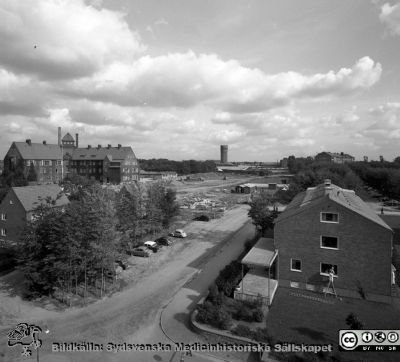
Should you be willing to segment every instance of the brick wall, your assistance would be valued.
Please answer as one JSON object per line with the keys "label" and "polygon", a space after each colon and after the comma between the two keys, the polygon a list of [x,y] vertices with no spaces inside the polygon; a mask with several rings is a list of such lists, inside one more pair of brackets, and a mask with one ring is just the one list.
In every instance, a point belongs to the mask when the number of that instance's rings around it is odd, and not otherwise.
{"label": "brick wall", "polygon": [[[277,223],[274,230],[276,246],[279,250],[279,280],[292,281],[322,286],[328,284],[328,277],[320,275],[320,262],[338,265],[338,276],[334,283],[337,288],[353,290],[357,291],[361,288],[367,293],[390,295],[391,287],[391,266],[392,232],[348,209],[326,198],[317,204],[296,215]],[[339,250],[324,249],[320,247],[320,235],[339,236]],[[339,212],[339,224],[320,222],[320,211]],[[302,263],[302,272],[290,271],[290,258],[301,259]]]}
{"label": "brick wall", "polygon": [[[11,189],[7,194],[3,200],[0,205],[0,217],[2,213],[7,215],[7,221],[0,220],[0,229],[3,228],[7,230],[6,238],[0,235],[0,242],[1,246],[8,246],[8,244],[12,243],[17,241],[26,223],[26,214],[24,209]],[[13,202],[10,205],[10,199]]]}

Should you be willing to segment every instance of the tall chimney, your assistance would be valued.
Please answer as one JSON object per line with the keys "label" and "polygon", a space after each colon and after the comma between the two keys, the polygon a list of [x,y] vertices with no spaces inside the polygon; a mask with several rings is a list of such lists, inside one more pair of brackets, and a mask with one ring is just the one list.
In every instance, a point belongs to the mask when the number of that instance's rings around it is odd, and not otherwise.
{"label": "tall chimney", "polygon": [[30,146],[31,146],[31,139],[26,139],[26,143]]}
{"label": "tall chimney", "polygon": [[43,145],[46,145],[47,143],[45,139],[43,142]]}
{"label": "tall chimney", "polygon": [[118,149],[122,148],[121,147],[121,144],[118,144]]}
{"label": "tall chimney", "polygon": [[61,146],[61,127],[58,127],[58,145]]}
{"label": "tall chimney", "polygon": [[79,146],[79,135],[80,134],[76,133],[76,148],[80,147]]}

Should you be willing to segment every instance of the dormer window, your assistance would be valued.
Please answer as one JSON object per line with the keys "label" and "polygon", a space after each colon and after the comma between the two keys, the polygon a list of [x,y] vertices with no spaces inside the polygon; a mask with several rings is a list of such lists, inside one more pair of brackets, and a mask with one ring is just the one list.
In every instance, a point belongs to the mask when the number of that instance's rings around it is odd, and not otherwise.
{"label": "dormer window", "polygon": [[338,213],[328,212],[321,212],[320,216],[320,220],[321,222],[332,223],[339,223],[339,215]]}

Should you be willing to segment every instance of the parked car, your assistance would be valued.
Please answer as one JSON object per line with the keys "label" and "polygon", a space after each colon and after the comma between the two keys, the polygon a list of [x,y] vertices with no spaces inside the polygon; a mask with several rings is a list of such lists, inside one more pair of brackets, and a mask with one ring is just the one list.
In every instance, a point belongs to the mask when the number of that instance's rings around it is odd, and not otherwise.
{"label": "parked car", "polygon": [[209,216],[205,215],[200,215],[196,217],[192,220],[199,221],[203,221],[207,222],[211,220],[210,219]]}
{"label": "parked car", "polygon": [[155,240],[155,242],[159,245],[161,245],[168,246],[172,244],[172,240],[165,236],[161,237]]}
{"label": "parked car", "polygon": [[175,231],[170,233],[169,235],[175,237],[186,238],[187,236],[187,234],[183,231],[185,230],[180,229],[176,229]]}
{"label": "parked car", "polygon": [[124,270],[128,269],[130,266],[130,265],[127,261],[118,259],[116,261],[115,259],[115,264],[119,266]]}
{"label": "parked car", "polygon": [[134,249],[133,250],[132,254],[135,256],[148,257],[150,256],[150,252],[144,248],[143,247],[139,247]]}

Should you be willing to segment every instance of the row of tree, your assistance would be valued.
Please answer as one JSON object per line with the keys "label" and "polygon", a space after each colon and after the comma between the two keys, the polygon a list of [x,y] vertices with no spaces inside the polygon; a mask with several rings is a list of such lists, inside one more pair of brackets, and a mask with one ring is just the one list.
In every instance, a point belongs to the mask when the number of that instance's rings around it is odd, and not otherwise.
{"label": "row of tree", "polygon": [[47,200],[34,211],[33,218],[27,225],[18,252],[19,267],[25,274],[32,290],[41,294],[51,294],[58,290],[64,293],[78,292],[82,288],[85,296],[89,285],[98,290],[102,296],[106,286],[106,279],[115,276],[115,261],[121,258],[129,250],[136,246],[145,235],[159,231],[164,227],[168,227],[169,223],[178,210],[175,199],[175,193],[162,182],[152,184],[146,189],[138,187],[124,188],[118,193],[95,184],[84,186],[78,186],[72,190],[71,202],[62,209],[53,207],[54,200]]}
{"label": "row of tree", "polygon": [[216,169],[216,165],[214,161],[210,160],[202,161],[192,160],[176,161],[165,159],[151,159],[147,160],[143,159],[140,159],[139,162],[141,169],[148,171],[171,171],[176,172],[180,175],[199,173],[214,172]]}

